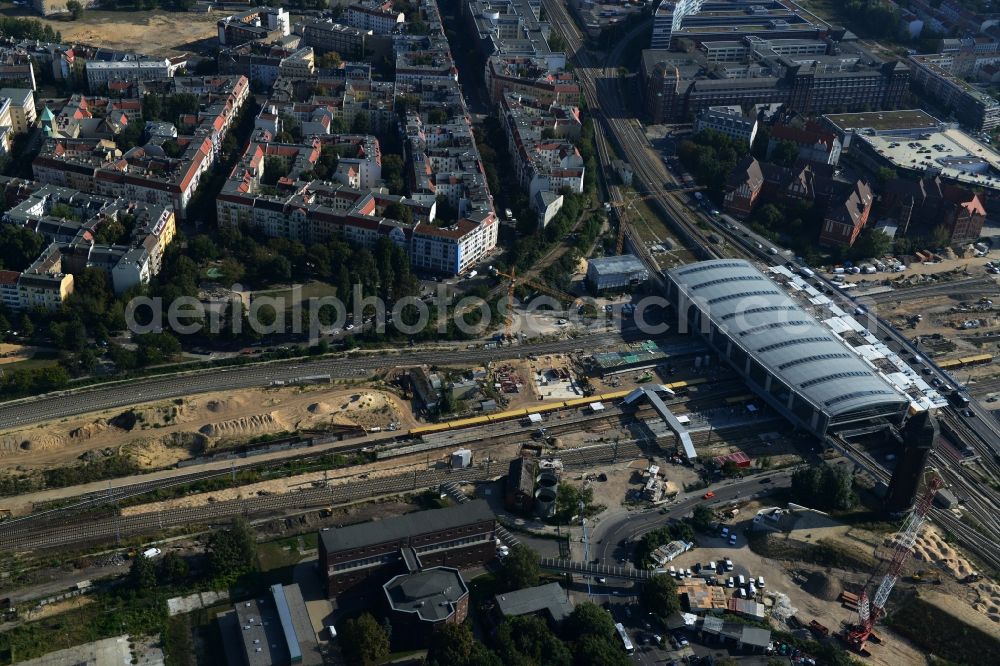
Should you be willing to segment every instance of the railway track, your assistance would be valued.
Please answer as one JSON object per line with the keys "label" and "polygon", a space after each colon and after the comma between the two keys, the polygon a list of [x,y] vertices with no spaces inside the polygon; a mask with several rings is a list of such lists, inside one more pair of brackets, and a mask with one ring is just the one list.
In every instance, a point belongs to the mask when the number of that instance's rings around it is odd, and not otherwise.
{"label": "railway track", "polygon": [[948,295],[960,300],[962,296],[969,296],[985,294],[995,294],[997,290],[997,283],[989,278],[970,278],[931,285],[910,287],[871,294],[860,293],[858,297],[875,303],[900,302],[937,295]]}
{"label": "railway track", "polygon": [[[955,516],[950,511],[934,507],[930,511],[931,519],[959,538],[976,556],[996,569],[1000,571],[1000,554],[997,550],[997,541],[984,535]],[[841,438],[830,438],[831,443],[846,453],[858,466],[875,479],[887,485],[890,480],[890,475],[871,455]],[[950,468],[943,473],[946,477],[950,475]]]}
{"label": "railway track", "polygon": [[[200,525],[207,526],[216,525],[238,515],[262,517],[340,504],[381,496],[421,490],[450,482],[457,483],[482,481],[495,478],[506,472],[508,461],[488,461],[469,469],[432,469],[399,474],[376,479],[361,479],[323,488],[311,488],[292,493],[218,502],[205,505],[127,516],[112,516],[89,520],[84,523],[64,526],[44,526],[28,531],[0,534],[0,549],[11,552],[25,552],[65,547],[77,544],[117,543],[124,538],[183,526]],[[566,467],[587,466],[641,457],[644,453],[635,441],[623,441],[561,451],[557,454]]]}

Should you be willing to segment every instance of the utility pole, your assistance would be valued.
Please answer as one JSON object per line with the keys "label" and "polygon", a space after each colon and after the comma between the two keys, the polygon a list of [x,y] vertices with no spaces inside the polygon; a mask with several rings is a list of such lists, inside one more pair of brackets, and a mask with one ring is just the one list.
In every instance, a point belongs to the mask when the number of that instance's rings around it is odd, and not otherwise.
{"label": "utility pole", "polygon": [[[580,501],[578,505],[581,515],[581,524],[583,532],[583,541],[585,552],[585,567],[590,563],[589,550],[589,540],[587,530],[587,523],[586,518],[583,514],[585,505],[583,501]],[[587,580],[588,596],[593,596],[592,592],[591,579],[590,575],[588,573]]]}

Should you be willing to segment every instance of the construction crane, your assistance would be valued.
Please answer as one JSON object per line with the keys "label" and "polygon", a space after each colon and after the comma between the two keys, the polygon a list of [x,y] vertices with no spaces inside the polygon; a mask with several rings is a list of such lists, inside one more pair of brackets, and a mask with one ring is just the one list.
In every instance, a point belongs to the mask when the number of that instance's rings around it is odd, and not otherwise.
{"label": "construction crane", "polygon": [[847,643],[858,652],[863,652],[866,643],[872,635],[874,625],[885,613],[885,605],[900,574],[903,565],[909,557],[920,529],[926,519],[936,492],[941,488],[943,481],[936,471],[931,469],[926,472],[924,479],[924,491],[918,498],[904,524],[895,537],[895,549],[887,571],[871,596],[866,588],[858,602],[859,625],[847,634]]}
{"label": "construction crane", "polygon": [[512,268],[509,274],[494,268],[496,275],[508,279],[506,312],[505,313],[505,338],[510,339],[512,334],[513,316],[513,300],[515,287],[519,285],[526,285],[551,296],[559,300],[574,303],[579,299],[557,289],[548,286],[530,278],[516,276],[516,269]]}

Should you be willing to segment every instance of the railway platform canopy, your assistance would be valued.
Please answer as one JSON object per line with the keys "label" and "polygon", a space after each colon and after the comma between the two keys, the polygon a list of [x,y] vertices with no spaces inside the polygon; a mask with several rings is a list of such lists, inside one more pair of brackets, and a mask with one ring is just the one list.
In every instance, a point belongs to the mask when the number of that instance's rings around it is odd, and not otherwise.
{"label": "railway platform canopy", "polygon": [[740,374],[760,397],[791,421],[820,437],[850,424],[877,419],[902,420],[910,402],[906,395],[890,383],[879,370],[818,321],[810,310],[808,301],[796,301],[776,283],[747,261],[735,259],[718,259],[679,267],[667,273],[668,298],[676,309],[678,325],[699,334]]}

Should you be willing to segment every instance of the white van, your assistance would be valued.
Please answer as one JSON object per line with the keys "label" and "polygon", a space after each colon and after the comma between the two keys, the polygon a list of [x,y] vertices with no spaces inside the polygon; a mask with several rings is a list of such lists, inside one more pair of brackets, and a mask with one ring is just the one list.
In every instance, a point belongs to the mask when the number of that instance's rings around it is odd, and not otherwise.
{"label": "white van", "polygon": [[759,576],[757,579],[757,587],[761,588],[761,589],[765,588],[765,582],[763,577]]}
{"label": "white van", "polygon": [[756,596],[757,591],[756,587],[753,582],[750,582],[748,588],[750,597],[751,596],[752,597]]}
{"label": "white van", "polygon": [[744,576],[739,574],[738,579],[738,583],[740,587],[742,587],[746,585],[746,580]]}

